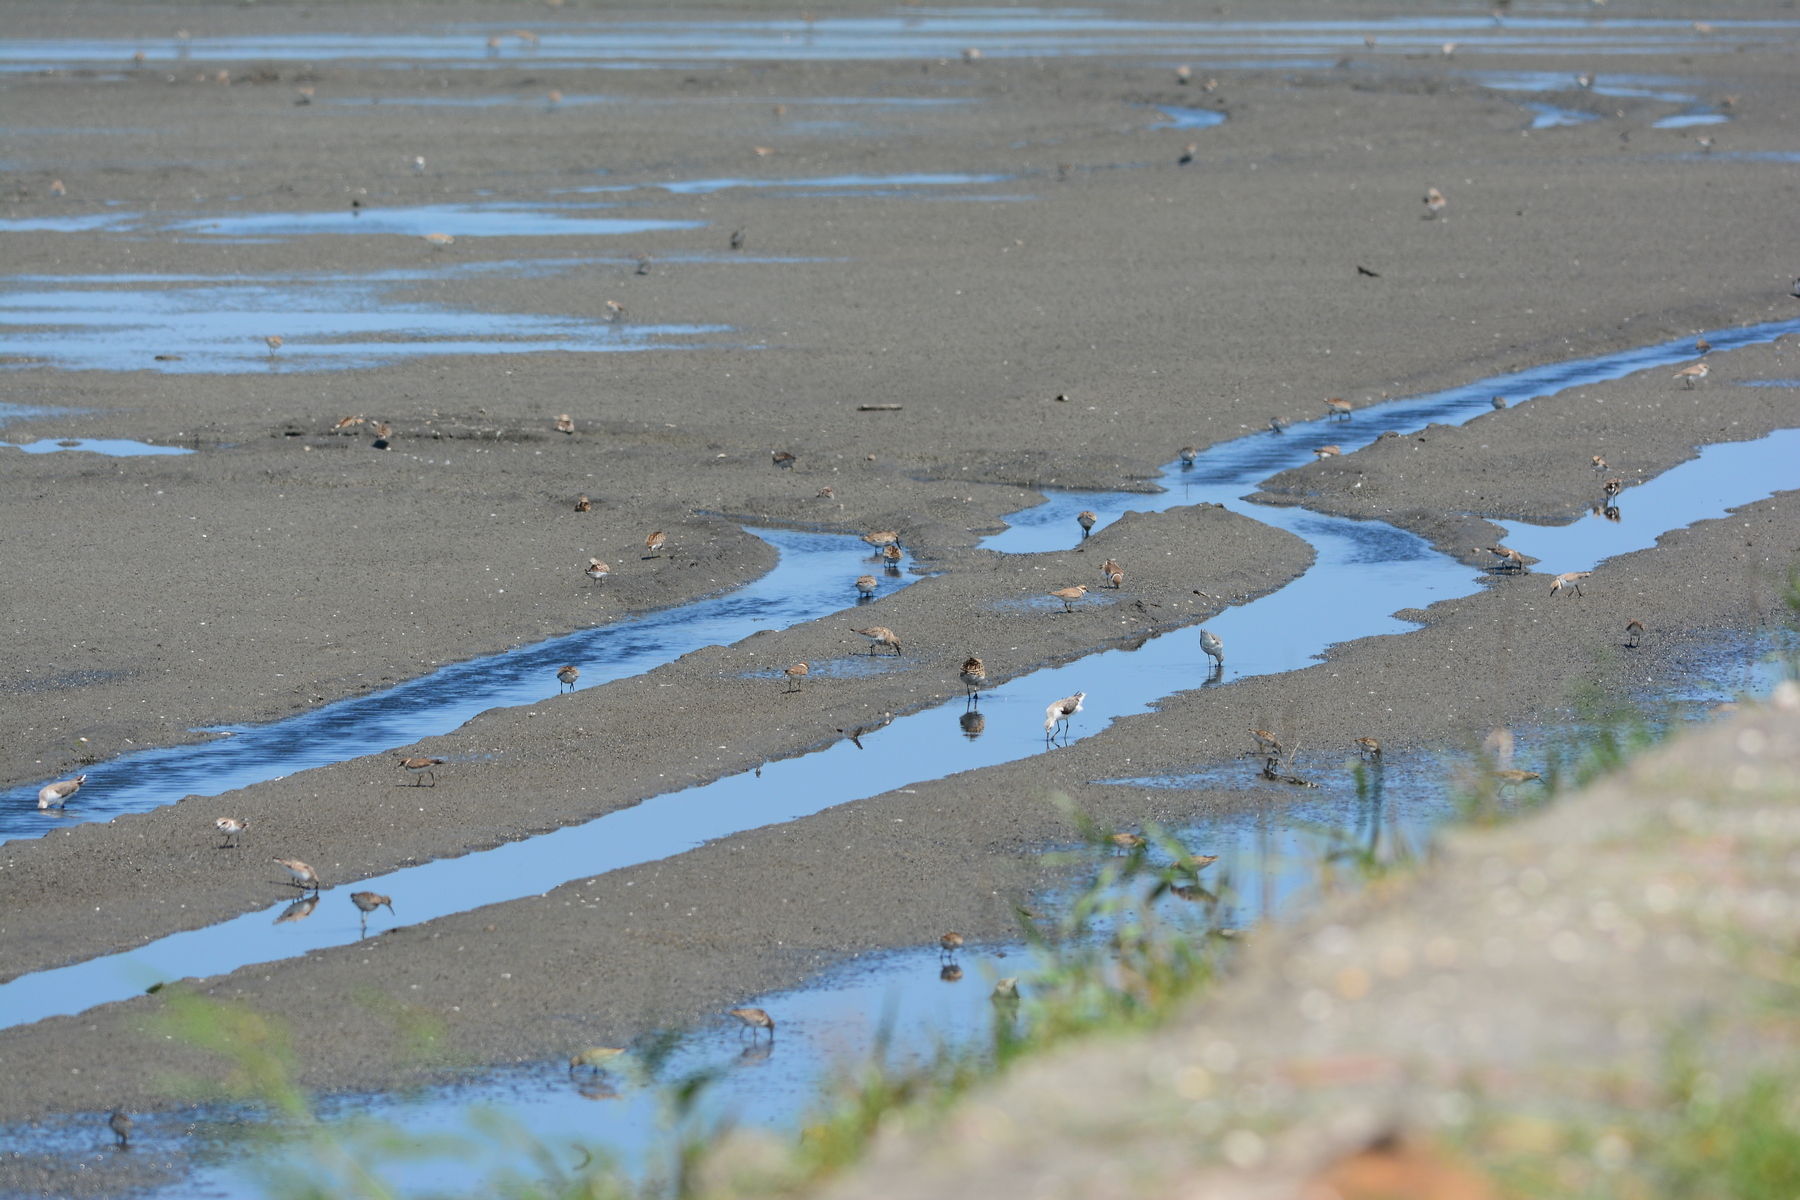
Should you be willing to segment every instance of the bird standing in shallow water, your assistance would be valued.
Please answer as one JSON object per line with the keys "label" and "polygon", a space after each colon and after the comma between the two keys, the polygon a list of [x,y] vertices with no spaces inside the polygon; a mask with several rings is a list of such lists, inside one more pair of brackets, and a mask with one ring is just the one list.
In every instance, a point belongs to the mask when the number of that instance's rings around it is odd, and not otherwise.
{"label": "bird standing in shallow water", "polygon": [[556,676],[562,688],[573,691],[580,674],[578,667],[571,665],[565,665],[556,672]]}
{"label": "bird standing in shallow water", "polygon": [[1077,692],[1072,695],[1056,701],[1047,707],[1044,725],[1047,739],[1054,738],[1057,727],[1061,725],[1066,735],[1072,716],[1082,711],[1085,692]]}
{"label": "bird standing in shallow water", "polygon": [[117,1141],[117,1148],[122,1149],[128,1149],[134,1119],[124,1109],[116,1109],[109,1115],[108,1124]]}
{"label": "bird standing in shallow water", "polygon": [[1097,522],[1097,514],[1090,510],[1084,510],[1077,514],[1077,521],[1083,531],[1084,539],[1090,535],[1092,529]]}
{"label": "bird standing in shallow water", "polygon": [[283,866],[289,872],[294,885],[308,891],[318,891],[320,886],[319,878],[313,868],[300,860],[275,857],[271,860]]}
{"label": "bird standing in shallow water", "polygon": [[1053,591],[1050,595],[1062,601],[1065,612],[1072,612],[1073,604],[1083,599],[1087,590],[1086,585],[1073,585],[1073,586]]}
{"label": "bird standing in shallow water", "polygon": [[366,926],[368,915],[380,907],[387,906],[392,916],[393,911],[391,897],[371,891],[359,891],[351,894],[350,898],[360,914],[362,934],[366,934]]}
{"label": "bird standing in shallow water", "polygon": [[1360,737],[1355,740],[1359,755],[1362,760],[1380,762],[1382,754],[1382,748],[1379,740],[1371,737]]}
{"label": "bird standing in shallow water", "polygon": [[772,1042],[775,1032],[775,1022],[764,1009],[749,1007],[728,1009],[728,1014],[738,1019],[744,1028],[754,1037],[758,1031],[766,1030]]}
{"label": "bird standing in shallow water", "polygon": [[1222,669],[1224,658],[1224,652],[1222,640],[1216,635],[1202,628],[1199,635],[1200,644],[1203,651],[1212,661],[1212,669],[1216,672]]}
{"label": "bird standing in shallow water", "polygon": [[1342,398],[1333,397],[1323,400],[1329,414],[1333,418],[1351,419],[1353,411],[1351,404]]}
{"label": "bird standing in shallow water", "polygon": [[968,690],[966,697],[971,704],[978,703],[980,690],[987,684],[987,673],[984,662],[979,657],[971,656],[962,664],[958,677]]}
{"label": "bird standing in shallow water", "polygon": [[954,956],[956,952],[962,948],[965,942],[963,935],[957,932],[946,932],[940,936],[939,941],[941,953],[946,958]]}
{"label": "bird standing in shallow water", "polygon": [[872,599],[878,589],[878,581],[876,577],[870,574],[865,574],[858,577],[855,581],[855,586],[859,594],[859,602]]}
{"label": "bird standing in shallow water", "polygon": [[70,779],[50,784],[39,790],[37,798],[37,806],[41,811],[54,807],[62,807],[80,788],[87,777],[85,773]]}

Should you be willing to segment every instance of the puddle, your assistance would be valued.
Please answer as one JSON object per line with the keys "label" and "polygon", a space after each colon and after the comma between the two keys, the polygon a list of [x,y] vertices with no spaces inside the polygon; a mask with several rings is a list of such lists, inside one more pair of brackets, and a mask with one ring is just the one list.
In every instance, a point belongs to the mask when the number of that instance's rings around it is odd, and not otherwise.
{"label": "puddle", "polygon": [[[725,326],[607,323],[583,318],[465,311],[389,298],[389,292],[419,275],[400,272],[367,276],[319,275],[247,280],[130,276],[59,277],[47,284],[26,276],[0,279],[0,357],[77,370],[158,370],[171,373],[238,373],[255,370],[338,370],[373,367],[422,356],[527,353],[545,351],[614,352],[695,347],[731,330]],[[264,341],[278,333],[285,343],[272,355]],[[13,361],[14,370],[34,364]]]}
{"label": "puddle", "polygon": [[1167,106],[1154,106],[1167,117],[1168,121],[1158,126],[1162,128],[1209,128],[1224,124],[1228,118],[1226,113],[1208,109]]}
{"label": "puddle", "polygon": [[1534,114],[1530,125],[1530,129],[1543,129],[1561,127],[1571,127],[1596,121],[1600,119],[1596,114],[1562,108],[1542,102],[1528,102],[1525,107]]}
{"label": "puddle", "polygon": [[596,186],[578,190],[589,193],[601,193],[658,190],[682,196],[707,195],[735,189],[772,189],[824,194],[851,194],[866,189],[873,195],[897,195],[910,189],[988,184],[1009,181],[1013,176],[1000,174],[912,173],[885,175],[847,175],[801,178],[738,178],[728,177],[678,181]]}
{"label": "puddle", "polygon": [[1662,118],[1653,123],[1653,128],[1662,129],[1674,129],[1724,124],[1730,119],[1726,115],[1701,108],[1695,110]]}
{"label": "puddle", "polygon": [[[421,238],[430,233],[446,233],[458,238],[541,236],[610,236],[705,228],[705,221],[609,217],[581,215],[564,205],[553,211],[537,204],[492,202],[478,205],[432,205],[403,208],[368,207],[358,211],[342,209],[327,212],[258,214],[232,217],[195,218],[164,223],[159,227],[175,234],[202,235],[208,241],[269,242],[298,236],[394,234]],[[610,210],[616,206],[595,204],[587,207]]]}
{"label": "puddle", "polygon": [[13,443],[0,441],[0,447],[17,449],[26,453],[39,454],[71,450],[87,451],[109,456],[175,455],[194,453],[190,448],[158,445],[123,439],[44,439],[27,443]]}

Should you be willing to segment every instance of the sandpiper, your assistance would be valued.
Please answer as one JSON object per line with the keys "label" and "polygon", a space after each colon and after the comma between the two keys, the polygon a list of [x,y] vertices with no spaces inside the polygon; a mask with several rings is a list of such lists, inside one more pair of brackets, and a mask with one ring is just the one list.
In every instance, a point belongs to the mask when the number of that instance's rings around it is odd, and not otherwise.
{"label": "sandpiper", "polygon": [[859,594],[859,602],[873,598],[878,588],[878,581],[876,577],[870,574],[864,574],[855,579],[855,586]]}
{"label": "sandpiper", "polygon": [[1326,398],[1323,402],[1332,418],[1351,419],[1353,411],[1352,405],[1347,401],[1338,397]]}
{"label": "sandpiper", "polygon": [[1447,206],[1447,198],[1439,189],[1434,186],[1428,188],[1423,200],[1427,210],[1426,215],[1428,219],[1438,217]]}
{"label": "sandpiper", "polygon": [[1316,448],[1312,451],[1317,461],[1322,461],[1331,457],[1341,456],[1343,452],[1341,446],[1334,444]]}
{"label": "sandpiper", "polygon": [[1625,645],[1634,648],[1638,646],[1646,628],[1641,621],[1635,618],[1628,621],[1625,628],[1628,640]]}
{"label": "sandpiper", "polygon": [[899,546],[901,537],[897,531],[890,530],[872,531],[861,536],[861,540],[867,544],[878,549],[890,546]]}
{"label": "sandpiper", "polygon": [[625,1048],[605,1047],[591,1047],[580,1051],[569,1058],[569,1069],[571,1073],[581,1068],[588,1068],[594,1070],[604,1070],[615,1060],[626,1053]]}
{"label": "sandpiper", "polygon": [[1711,370],[1706,362],[1698,362],[1683,368],[1674,374],[1674,378],[1681,380],[1686,388],[1691,389],[1695,383],[1706,378]]}
{"label": "sandpiper", "polygon": [[892,646],[897,657],[902,654],[900,639],[889,629],[880,625],[862,628],[853,627],[851,631],[871,641],[869,653],[873,655],[879,647]]}
{"label": "sandpiper", "polygon": [[1213,661],[1213,671],[1222,669],[1224,658],[1224,649],[1222,641],[1218,636],[1203,628],[1199,634],[1201,648]]}
{"label": "sandpiper", "polygon": [[1488,553],[1496,556],[1500,560],[1496,565],[1495,570],[1522,572],[1526,569],[1525,558],[1520,552],[1498,545],[1486,547]]}
{"label": "sandpiper", "polygon": [[554,421],[554,430],[567,435],[572,435],[575,431],[575,424],[571,414],[565,413],[557,416]]}
{"label": "sandpiper", "polygon": [[1048,594],[1062,601],[1064,612],[1072,612],[1074,603],[1083,599],[1087,590],[1086,585],[1075,585],[1055,590]]}
{"label": "sandpiper", "polygon": [[71,779],[49,784],[39,790],[37,797],[37,806],[41,811],[54,807],[62,807],[80,788],[87,777],[85,773]]}
{"label": "sandpiper", "polygon": [[644,543],[647,553],[646,557],[653,557],[660,553],[667,543],[667,535],[662,531],[655,531],[647,535]]}
{"label": "sandpiper", "polygon": [[360,914],[362,930],[365,934],[368,915],[384,905],[389,909],[390,915],[394,913],[391,897],[371,891],[359,891],[351,894],[350,898]]}
{"label": "sandpiper", "polygon": [[1199,451],[1195,446],[1188,445],[1181,448],[1178,453],[1182,468],[1190,468],[1195,465]]}
{"label": "sandpiper", "polygon": [[1597,473],[1603,473],[1608,470],[1608,464],[1603,456],[1597,454],[1591,456],[1590,461],[1593,470]]}
{"label": "sandpiper", "polygon": [[430,777],[435,787],[435,766],[444,764],[446,760],[440,757],[411,756],[409,757],[399,757],[399,764],[408,772],[417,777],[415,786],[422,786],[426,777]]}
{"label": "sandpiper", "polygon": [[1290,421],[1278,416],[1270,418],[1268,423],[1271,432],[1278,434],[1283,434]]}
{"label": "sandpiper", "polygon": [[320,886],[319,878],[312,867],[300,860],[275,857],[271,859],[283,866],[291,876],[294,885],[308,891],[318,891]]}
{"label": "sandpiper", "polygon": [[346,416],[337,421],[334,426],[334,431],[346,430],[365,423],[366,418],[359,415]]}
{"label": "sandpiper", "polygon": [[744,1007],[728,1010],[728,1014],[738,1019],[744,1028],[754,1036],[758,1030],[767,1030],[772,1041],[775,1031],[775,1022],[767,1012],[760,1008]]}
{"label": "sandpiper", "polygon": [[886,566],[891,573],[898,573],[898,564],[902,561],[903,555],[901,548],[898,544],[891,544],[881,548],[879,555]]}
{"label": "sandpiper", "polygon": [[118,1149],[128,1149],[133,1123],[133,1119],[130,1114],[122,1109],[116,1109],[109,1115],[108,1124],[117,1141]]}
{"label": "sandpiper", "polygon": [[958,932],[944,932],[938,939],[941,952],[945,957],[953,957],[957,951],[961,949],[965,942],[964,936]]}
{"label": "sandpiper", "polygon": [[1180,64],[1175,70],[1176,81],[1178,85],[1185,86],[1191,83],[1192,71],[1190,66],[1186,64]]}
{"label": "sandpiper", "polygon": [[1549,593],[1553,596],[1560,590],[1569,589],[1573,596],[1582,596],[1580,580],[1588,577],[1592,574],[1591,570],[1558,574],[1554,579]]}
{"label": "sandpiper", "polygon": [[819,488],[814,498],[825,499],[835,499],[835,491],[830,485],[826,485]]}
{"label": "sandpiper", "polygon": [[270,358],[273,358],[277,352],[281,349],[284,343],[284,339],[278,335],[271,335],[264,338]]}
{"label": "sandpiper", "polygon": [[600,582],[610,573],[610,565],[597,558],[591,558],[583,571],[591,581]]}
{"label": "sandpiper", "polygon": [[581,513],[585,513],[592,510],[592,502],[590,498],[587,494],[579,494],[574,505],[574,511]]}
{"label": "sandpiper", "polygon": [[1100,567],[1100,572],[1104,578],[1109,578],[1115,573],[1122,573],[1122,568],[1118,562],[1114,559],[1109,557]]}
{"label": "sandpiper", "polygon": [[738,228],[731,233],[728,240],[729,247],[733,250],[741,250],[746,243],[746,230],[742,228]]}
{"label": "sandpiper", "polygon": [[784,669],[783,674],[787,682],[786,692],[797,692],[800,688],[800,681],[808,675],[810,668],[807,662],[802,661],[794,664]]}
{"label": "sandpiper", "polygon": [[1124,577],[1124,573],[1120,570],[1116,569],[1106,574],[1108,585],[1114,589],[1122,588]]}
{"label": "sandpiper", "polygon": [[773,467],[792,469],[796,461],[796,455],[786,451],[771,451],[772,463]]}
{"label": "sandpiper", "polygon": [[1115,847],[1127,851],[1144,848],[1148,845],[1147,838],[1140,834],[1124,832],[1109,834],[1106,840]]}
{"label": "sandpiper", "polygon": [[453,235],[439,231],[423,234],[423,239],[435,250],[440,251],[454,244],[455,240]]}
{"label": "sandpiper", "polygon": [[1077,514],[1077,521],[1083,531],[1084,539],[1089,536],[1098,519],[1097,514],[1091,510],[1083,510]]}
{"label": "sandpiper", "polygon": [[1496,410],[1504,410],[1507,406],[1507,401],[1505,397],[1501,396],[1494,396],[1491,401],[1492,408]]}
{"label": "sandpiper", "polygon": [[1696,352],[1703,356],[1713,348],[1711,343],[1702,335],[1696,339],[1695,346]]}
{"label": "sandpiper", "polygon": [[1283,747],[1276,735],[1269,731],[1252,727],[1249,731],[1256,744],[1258,753],[1273,759],[1280,759],[1283,754]]}
{"label": "sandpiper", "polygon": [[1061,725],[1066,732],[1072,716],[1082,711],[1085,692],[1077,692],[1072,695],[1055,701],[1046,708],[1044,727],[1047,738],[1054,738],[1057,727]]}
{"label": "sandpiper", "polygon": [[562,687],[573,692],[580,675],[579,668],[572,664],[561,667],[556,673],[556,677]]}
{"label": "sandpiper", "polygon": [[980,690],[987,684],[987,671],[981,658],[972,656],[965,660],[960,669],[959,678],[968,690],[967,697],[971,702],[978,702]]}
{"label": "sandpiper", "polygon": [[1493,776],[1498,782],[1501,790],[1527,782],[1542,780],[1539,772],[1508,768],[1493,771]]}
{"label": "sandpiper", "polygon": [[1358,737],[1354,743],[1358,749],[1359,757],[1367,761],[1380,761],[1382,754],[1382,747],[1380,741],[1372,737]]}
{"label": "sandpiper", "polygon": [[218,818],[214,821],[215,828],[222,834],[225,839],[220,848],[234,847],[243,833],[249,828],[248,820],[226,816]]}

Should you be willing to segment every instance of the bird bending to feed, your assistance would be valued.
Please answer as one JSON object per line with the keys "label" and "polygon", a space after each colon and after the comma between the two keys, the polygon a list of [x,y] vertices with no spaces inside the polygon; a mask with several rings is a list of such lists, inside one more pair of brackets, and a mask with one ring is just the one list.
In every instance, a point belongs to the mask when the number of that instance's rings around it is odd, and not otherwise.
{"label": "bird bending to feed", "polygon": [[117,1140],[118,1149],[128,1149],[134,1119],[124,1109],[115,1109],[108,1118],[108,1125]]}
{"label": "bird bending to feed", "polygon": [[359,912],[362,932],[366,934],[367,916],[381,906],[386,906],[393,915],[391,897],[371,891],[360,891],[351,894],[351,900]]}
{"label": "bird bending to feed", "polygon": [[425,778],[429,775],[435,787],[435,766],[444,764],[446,760],[440,757],[401,756],[398,763],[408,772],[418,777],[415,786],[422,786]]}
{"label": "bird bending to feed", "polygon": [[[1712,349],[1712,344],[1703,336],[1696,338],[1695,348],[1698,354],[1704,355]],[[1709,141],[1709,139],[1700,139],[1704,142]]]}
{"label": "bird bending to feed", "polygon": [[1350,419],[1353,411],[1351,404],[1342,398],[1332,397],[1323,401],[1331,418],[1337,418]]}
{"label": "bird bending to feed", "polygon": [[1492,407],[1496,410],[1501,410],[1507,408],[1507,401],[1505,397],[1501,396],[1493,396],[1491,403]]}
{"label": "bird bending to feed", "polygon": [[1500,561],[1496,566],[1496,570],[1507,570],[1519,572],[1523,572],[1526,566],[1524,557],[1521,553],[1506,547],[1495,545],[1486,548],[1488,553],[1495,555]]}
{"label": "bird bending to feed", "polygon": [[874,576],[867,573],[858,577],[855,581],[855,586],[859,594],[859,599],[865,600],[873,597],[878,587],[878,579]]}
{"label": "bird bending to feed", "polygon": [[649,556],[656,556],[667,543],[667,535],[662,531],[655,531],[647,535],[644,544]]}
{"label": "bird bending to feed", "polygon": [[777,468],[792,468],[796,461],[796,457],[793,453],[785,451],[771,451],[772,465]]}
{"label": "bird bending to feed", "polygon": [[70,779],[50,784],[40,789],[37,795],[37,806],[41,811],[54,807],[62,807],[80,788],[87,777],[85,773]]}
{"label": "bird bending to feed", "polygon": [[1276,759],[1282,758],[1283,753],[1283,747],[1276,735],[1266,730],[1251,727],[1250,732],[1256,744],[1258,753]]}
{"label": "bird bending to feed", "polygon": [[1683,368],[1672,377],[1683,381],[1685,387],[1691,389],[1695,383],[1706,378],[1711,370],[1706,362],[1698,362]]}
{"label": "bird bending to feed", "polygon": [[957,950],[961,949],[965,943],[964,936],[958,932],[945,932],[938,940],[941,952],[946,956],[953,956]]}
{"label": "bird bending to feed", "polygon": [[308,891],[318,891],[320,886],[319,878],[312,867],[300,860],[275,857],[271,859],[283,866],[291,876],[293,884]]}
{"label": "bird bending to feed", "polygon": [[1325,446],[1313,449],[1316,460],[1322,461],[1328,458],[1342,455],[1342,447],[1336,444]]}
{"label": "bird bending to feed", "polygon": [[853,628],[852,632],[868,639],[871,643],[869,652],[872,656],[879,647],[891,646],[896,656],[900,656],[902,652],[900,640],[890,629],[880,626],[872,626],[864,628]]}
{"label": "bird bending to feed", "polygon": [[436,250],[441,250],[455,243],[454,235],[442,232],[431,232],[421,236],[424,240]]}
{"label": "bird bending to feed", "polygon": [[1108,835],[1107,841],[1118,848],[1128,851],[1145,847],[1148,843],[1146,838],[1140,834],[1122,832]]}
{"label": "bird bending to feed", "polygon": [[1185,468],[1190,468],[1195,465],[1198,454],[1197,448],[1193,446],[1183,446],[1178,453],[1181,465]]}
{"label": "bird bending to feed", "polygon": [[592,507],[592,503],[588,495],[584,494],[580,494],[577,498],[574,507],[574,511],[583,513],[591,511]]}
{"label": "bird bending to feed", "polygon": [[589,1068],[595,1070],[603,1070],[614,1060],[626,1053],[623,1048],[605,1047],[591,1047],[572,1055],[568,1062],[571,1073],[581,1068]]}
{"label": "bird bending to feed", "polygon": [[1626,645],[1633,648],[1637,647],[1645,631],[1645,627],[1641,621],[1635,618],[1628,621],[1625,628],[1628,639]]}
{"label": "bird bending to feed", "polygon": [[1083,531],[1084,540],[1090,533],[1098,519],[1096,513],[1090,510],[1083,510],[1077,514],[1077,521]]}
{"label": "bird bending to feed", "polygon": [[1423,200],[1427,210],[1426,215],[1427,219],[1437,217],[1447,206],[1447,198],[1439,189],[1434,186],[1428,188]]}
{"label": "bird bending to feed", "polygon": [[754,1036],[758,1030],[767,1030],[772,1041],[775,1031],[775,1022],[764,1009],[749,1007],[729,1009],[727,1014],[736,1018],[741,1022],[744,1029],[749,1031]]}
{"label": "bird bending to feed", "polygon": [[1510,768],[1494,770],[1493,776],[1499,783],[1502,789],[1530,781],[1541,781],[1541,773],[1519,769]]}
{"label": "bird bending to feed", "polygon": [[1065,612],[1072,612],[1073,604],[1083,599],[1087,590],[1086,585],[1075,585],[1052,591],[1049,595],[1061,601]]}
{"label": "bird bending to feed", "polygon": [[557,416],[554,421],[554,430],[571,436],[575,430],[575,422],[570,414],[565,413]]}
{"label": "bird bending to feed", "polygon": [[1582,596],[1582,590],[1579,581],[1592,575],[1592,571],[1580,571],[1563,573],[1556,576],[1550,590],[1550,594],[1554,595],[1560,590],[1569,589],[1573,596]]}
{"label": "bird bending to feed", "polygon": [[1382,748],[1379,740],[1371,737],[1360,737],[1354,740],[1360,757],[1367,761],[1381,761]]}
{"label": "bird bending to feed", "polygon": [[879,555],[888,568],[897,572],[897,565],[902,560],[903,552],[898,544],[891,544],[881,548]]}
{"label": "bird bending to feed", "polygon": [[968,690],[967,698],[973,702],[978,702],[980,690],[987,684],[987,671],[981,658],[972,656],[965,660],[960,669],[959,678]]}
{"label": "bird bending to feed", "polygon": [[1082,711],[1085,692],[1077,692],[1070,696],[1055,701],[1047,707],[1044,725],[1047,738],[1054,737],[1058,725],[1062,726],[1066,732],[1072,716]]}
{"label": "bird bending to feed", "polygon": [[835,498],[835,491],[830,485],[826,485],[819,488],[816,494],[815,498],[824,499],[831,499]]}
{"label": "bird bending to feed", "polygon": [[800,690],[800,681],[808,675],[810,668],[807,662],[802,661],[784,669],[783,674],[787,681],[786,691],[793,692]]}
{"label": "bird bending to feed", "polygon": [[556,672],[556,677],[562,687],[572,691],[575,687],[580,675],[579,667],[573,665],[565,665]]}
{"label": "bird bending to feed", "polygon": [[1124,577],[1124,573],[1120,570],[1115,570],[1107,574],[1108,585],[1114,589],[1122,588]]}
{"label": "bird bending to feed", "polygon": [[1216,635],[1202,628],[1199,635],[1200,644],[1202,649],[1213,661],[1213,667],[1215,671],[1221,669],[1224,661],[1224,650],[1222,640]]}
{"label": "bird bending to feed", "polygon": [[588,565],[584,568],[584,572],[592,581],[601,582],[610,572],[610,565],[597,558],[590,558]]}
{"label": "bird bending to feed", "polygon": [[241,834],[249,828],[249,822],[244,819],[229,817],[220,817],[215,820],[214,824],[216,829],[223,835],[225,839],[220,848],[232,847],[236,845]]}
{"label": "bird bending to feed", "polygon": [[878,549],[890,546],[898,546],[900,542],[900,534],[896,531],[890,530],[873,531],[862,536],[861,540],[867,544]]}

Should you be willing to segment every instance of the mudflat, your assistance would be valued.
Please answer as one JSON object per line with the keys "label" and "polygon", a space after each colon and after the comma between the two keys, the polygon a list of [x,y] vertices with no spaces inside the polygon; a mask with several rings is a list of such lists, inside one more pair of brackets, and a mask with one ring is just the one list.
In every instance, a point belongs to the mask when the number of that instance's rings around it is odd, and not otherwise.
{"label": "mudflat", "polygon": [[[557,40],[671,16],[568,6],[19,4],[8,9],[11,39],[103,39],[119,59],[6,73],[6,362],[3,441],[120,437],[194,452],[130,457],[0,450],[8,652],[0,666],[0,780],[16,803],[93,763],[307,710],[466,659],[729,591],[769,570],[775,553],[743,525],[904,533],[918,583],[846,614],[697,652],[647,675],[481,718],[409,752],[458,758],[422,809],[385,757],[353,759],[227,794],[9,842],[0,853],[0,974],[9,979],[264,907],[284,894],[270,855],[303,857],[335,884],[581,822],[959,695],[958,663],[980,653],[998,679],[1193,623],[1298,576],[1312,556],[1297,537],[1202,506],[1130,518],[1048,555],[1001,555],[976,544],[1048,488],[1148,490],[1174,454],[1294,422],[1286,436],[1331,441],[1324,399],[1362,405],[1530,366],[1800,316],[1771,248],[1790,230],[1800,100],[1785,9],[1708,4],[1704,32],[1672,3],[1633,9],[1671,24],[1586,55],[1474,30],[1450,50],[1395,28],[1380,5],[1280,4],[1258,22],[1365,19],[1384,34],[1287,65],[1221,50],[1214,66],[1146,48],[1100,53],[916,52],[861,58],[769,50],[647,58],[630,71],[556,52]],[[1069,835],[1051,792],[1116,821],[1177,820],[1273,800],[1245,787],[1141,792],[1093,782],[1231,761],[1254,723],[1319,746],[1373,733],[1400,752],[1555,714],[1576,682],[1621,693],[1769,620],[1800,539],[1789,493],[1612,563],[1578,601],[1512,579],[1418,613],[1422,631],[1341,646],[1315,668],[1177,696],[1073,745],[777,825],[563,889],[201,983],[291,1021],[306,1083],[333,1088],[405,1083],[391,1028],[340,1021],[342,998],[373,985],[445,1018],[448,1055],[465,1066],[566,1054],[573,1011],[586,1039],[616,1042],[806,976],[852,952],[929,942],[946,926],[998,937],[1045,872],[1034,852]],[[1502,518],[1593,519],[1596,453],[1627,480],[1650,478],[1708,442],[1743,440],[1792,423],[1793,339],[1719,354],[1692,390],[1662,368],[1391,440],[1271,479],[1280,499],[1401,524],[1463,555]],[[163,1102],[162,1073],[203,1063],[138,1033],[159,1000],[147,997],[0,1033],[0,1118]],[[215,57],[212,40],[326,34],[468,38],[463,58]],[[115,333],[70,347],[52,337],[71,292],[123,305]],[[1041,600],[1115,555],[1128,570],[1121,594],[1064,615]],[[877,672],[819,672],[864,651],[863,623],[902,633],[905,659]],[[1569,76],[1544,94],[1500,90],[1484,72]],[[213,818],[249,817],[243,853],[216,851]],[[327,319],[356,304],[389,319],[362,338]],[[1593,119],[1533,130],[1532,99]],[[804,659],[820,675],[786,698],[779,668]],[[1120,17],[1188,23],[1188,10],[1133,4]],[[1615,652],[1629,617],[1654,632],[1633,656]],[[429,344],[412,328],[449,315],[463,334]],[[692,29],[760,9],[683,9]],[[815,5],[821,40],[838,17],[886,9]],[[603,585],[582,576],[590,556],[613,564]]]}

